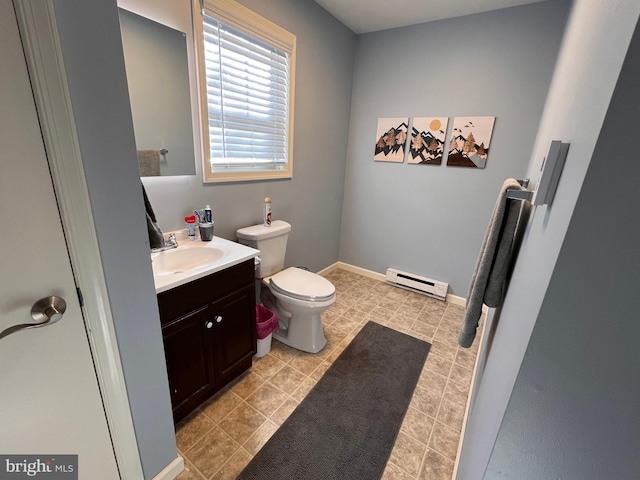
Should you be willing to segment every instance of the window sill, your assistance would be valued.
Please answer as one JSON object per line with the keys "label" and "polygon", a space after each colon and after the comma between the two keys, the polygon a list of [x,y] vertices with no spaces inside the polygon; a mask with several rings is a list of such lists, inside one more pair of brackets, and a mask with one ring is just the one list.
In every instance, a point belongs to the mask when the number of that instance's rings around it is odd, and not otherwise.
{"label": "window sill", "polygon": [[292,179],[292,172],[290,167],[288,170],[274,171],[229,172],[219,171],[213,172],[205,170],[203,177],[203,183],[227,183],[236,182],[257,181],[281,179]]}

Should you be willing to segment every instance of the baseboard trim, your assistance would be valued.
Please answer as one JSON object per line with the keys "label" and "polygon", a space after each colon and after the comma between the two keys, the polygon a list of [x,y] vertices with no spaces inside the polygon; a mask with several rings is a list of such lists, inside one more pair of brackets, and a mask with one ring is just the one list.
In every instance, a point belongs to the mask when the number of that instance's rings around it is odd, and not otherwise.
{"label": "baseboard trim", "polygon": [[175,459],[153,478],[153,480],[172,480],[176,478],[184,469],[184,460],[181,456],[177,456],[177,458]]}
{"label": "baseboard trim", "polygon": [[339,268],[350,272],[358,274],[363,276],[381,281],[385,281],[385,275],[380,273],[369,270],[349,264],[342,262],[337,262],[327,268],[328,273]]}
{"label": "baseboard trim", "polygon": [[466,298],[458,296],[451,294],[447,294],[446,299],[447,302],[456,305],[464,307],[466,307]]}
{"label": "baseboard trim", "polygon": [[[386,275],[366,269],[342,262],[338,261],[316,273],[324,276],[337,269],[341,269],[367,277],[381,281],[386,281]],[[464,307],[466,306],[466,299],[457,295],[447,294],[446,301],[454,305],[458,305]],[[483,310],[484,312],[487,306],[483,306]]]}
{"label": "baseboard trim", "polygon": [[325,276],[335,270],[339,268],[340,261],[335,263],[317,272],[316,273],[322,276]]}

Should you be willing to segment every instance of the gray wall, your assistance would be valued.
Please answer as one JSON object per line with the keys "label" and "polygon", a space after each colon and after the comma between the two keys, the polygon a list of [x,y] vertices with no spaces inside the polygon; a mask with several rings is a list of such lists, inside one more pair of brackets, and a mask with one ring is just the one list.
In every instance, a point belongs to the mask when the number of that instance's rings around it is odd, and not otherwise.
{"label": "gray wall", "polygon": [[572,143],[553,204],[549,207],[537,207],[531,216],[500,314],[489,318],[486,329],[495,329],[495,335],[485,337],[486,346],[490,345],[486,358],[481,358],[465,432],[456,479],[461,480],[482,479],[533,329],[535,324],[587,170],[640,10],[640,4],[633,0],[616,0],[603,3],[586,0],[575,0],[569,20],[534,147],[528,172],[536,184],[542,160],[551,140],[560,139]]}
{"label": "gray wall", "polygon": [[293,180],[202,185],[201,164],[196,177],[145,178],[144,183],[161,228],[165,231],[183,228],[183,218],[195,208],[204,208],[205,204],[211,204],[215,225],[215,235],[234,240],[237,228],[262,222],[262,206],[264,197],[271,196],[274,219],[284,219],[292,224],[286,259],[287,265],[306,265],[315,272],[338,261],[340,225],[344,184],[345,158],[349,125],[349,115],[356,36],[312,0],[275,0],[267,2],[256,0],[240,0],[241,3],[293,33],[297,36],[297,52],[293,163]]}
{"label": "gray wall", "polygon": [[[466,296],[473,269],[499,188],[507,177],[524,178],[561,39],[568,7],[568,1],[553,1],[359,36],[355,68],[339,260],[382,273],[390,266],[450,283],[450,293]],[[497,116],[486,169],[474,169],[442,166],[397,164],[372,161],[378,117],[449,116],[448,140],[454,116],[485,116]]]}
{"label": "gray wall", "polygon": [[640,351],[637,344],[640,337],[640,297],[637,292],[640,263],[637,247],[640,241],[635,180],[640,178],[640,165],[634,154],[640,110],[640,29],[637,27],[611,102],[532,335],[502,424],[485,478],[516,478],[522,480],[549,478],[568,480],[613,478],[621,479],[640,479],[640,402]]}
{"label": "gray wall", "polygon": [[176,447],[158,310],[152,274],[141,189],[138,171],[117,12],[115,1],[93,0],[55,0],[54,5],[81,152],[120,353],[145,478],[152,478],[177,457]]}

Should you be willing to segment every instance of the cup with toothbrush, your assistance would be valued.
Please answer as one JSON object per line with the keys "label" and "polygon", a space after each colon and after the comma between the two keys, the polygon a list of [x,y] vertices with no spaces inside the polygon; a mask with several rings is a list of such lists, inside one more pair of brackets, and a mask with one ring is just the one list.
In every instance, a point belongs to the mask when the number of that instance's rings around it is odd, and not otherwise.
{"label": "cup with toothbrush", "polygon": [[211,241],[213,236],[214,227],[214,223],[211,217],[211,211],[208,205],[204,210],[194,210],[194,212],[198,218],[200,237],[201,241]]}

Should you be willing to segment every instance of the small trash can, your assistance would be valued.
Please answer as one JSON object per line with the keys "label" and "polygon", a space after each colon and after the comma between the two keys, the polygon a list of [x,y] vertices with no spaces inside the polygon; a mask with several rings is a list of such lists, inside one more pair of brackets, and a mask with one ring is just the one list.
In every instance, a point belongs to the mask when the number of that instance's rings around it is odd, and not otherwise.
{"label": "small trash can", "polygon": [[255,357],[260,358],[267,354],[270,350],[273,330],[274,331],[279,328],[278,320],[276,314],[262,305],[256,305],[256,318],[257,340],[257,350]]}

